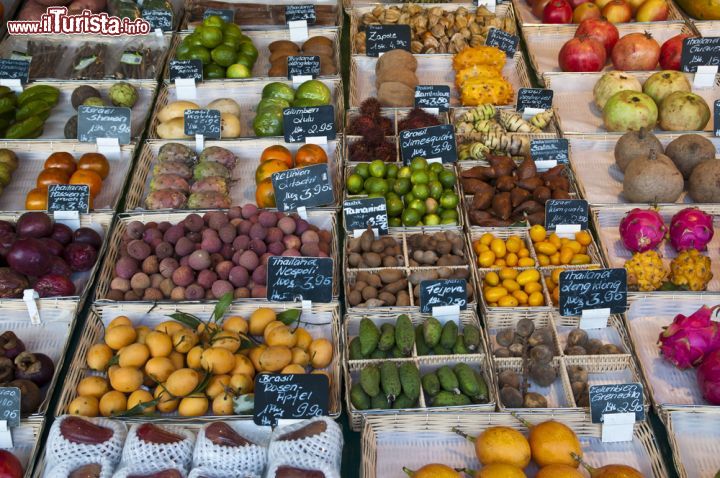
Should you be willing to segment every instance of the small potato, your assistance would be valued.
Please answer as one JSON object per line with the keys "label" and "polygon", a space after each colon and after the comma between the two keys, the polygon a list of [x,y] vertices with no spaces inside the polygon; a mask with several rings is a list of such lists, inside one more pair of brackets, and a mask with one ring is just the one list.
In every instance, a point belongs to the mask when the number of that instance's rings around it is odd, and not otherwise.
{"label": "small potato", "polygon": [[400,291],[407,290],[408,282],[405,278],[400,280],[389,284],[384,287],[382,291],[391,293],[392,294],[398,294]]}
{"label": "small potato", "polygon": [[410,298],[408,293],[405,290],[401,290],[403,291],[398,292],[396,297],[396,306],[410,306]]}
{"label": "small potato", "polygon": [[401,280],[403,277],[403,272],[400,270],[384,270],[379,272],[380,279],[383,284],[389,284]]}
{"label": "small potato", "polygon": [[113,356],[113,351],[107,344],[93,344],[88,351],[86,359],[87,364],[90,369],[98,371],[105,371],[109,362]]}
{"label": "small potato", "polygon": [[119,365],[122,367],[131,367],[140,368],[144,366],[150,355],[149,349],[145,344],[133,343],[123,348],[118,352],[119,358]]}
{"label": "small potato", "polygon": [[178,408],[178,413],[180,416],[191,417],[195,417],[204,415],[207,413],[209,406],[208,398],[202,394],[196,394],[191,396],[183,398],[180,402]]}
{"label": "small potato", "polygon": [[351,306],[355,306],[359,305],[362,301],[362,297],[361,292],[357,290],[352,290],[348,295],[348,302]]}
{"label": "small potato", "polygon": [[379,268],[382,263],[382,257],[378,253],[374,252],[367,252],[362,255],[364,261],[368,268]]}
{"label": "small potato", "polygon": [[77,392],[80,396],[93,397],[97,399],[101,398],[109,389],[109,384],[105,378],[97,376],[88,376],[81,380],[77,387]]}
{"label": "small potato", "polygon": [[392,306],[396,304],[396,297],[395,295],[388,292],[381,292],[378,297],[381,300],[388,306]]}
{"label": "small potato", "polygon": [[89,417],[96,417],[99,412],[99,402],[97,397],[91,396],[84,396],[80,396],[75,398],[68,406],[67,413],[74,415]]}
{"label": "small potato", "polygon": [[125,395],[119,391],[115,390],[112,390],[103,395],[100,400],[98,406],[100,414],[105,417],[109,417],[119,413],[125,412],[127,409],[127,400]]}
{"label": "small potato", "polygon": [[348,263],[350,266],[355,268],[358,267],[362,260],[362,256],[360,254],[356,253],[353,252],[348,255]]}
{"label": "small potato", "polygon": [[314,369],[321,369],[327,367],[333,359],[333,349],[332,344],[329,340],[322,338],[313,341],[310,345],[308,352],[311,359],[310,363]]}
{"label": "small potato", "polygon": [[367,279],[366,281],[368,285],[378,288],[382,286],[382,281],[379,275],[375,274],[368,274]]}
{"label": "small potato", "polygon": [[146,390],[142,389],[139,389],[130,394],[127,400],[127,409],[129,410],[139,405],[144,404],[148,404],[143,406],[143,413],[146,414],[154,413],[156,409],[156,405],[150,405],[150,402],[152,402],[153,398],[152,394]]}
{"label": "small potato", "polygon": [[373,299],[377,297],[378,292],[376,288],[371,286],[367,286],[361,292],[363,300],[367,301],[368,300]]}
{"label": "small potato", "polygon": [[137,333],[133,327],[129,325],[118,325],[106,330],[104,341],[107,345],[114,350],[118,350],[136,341]]}

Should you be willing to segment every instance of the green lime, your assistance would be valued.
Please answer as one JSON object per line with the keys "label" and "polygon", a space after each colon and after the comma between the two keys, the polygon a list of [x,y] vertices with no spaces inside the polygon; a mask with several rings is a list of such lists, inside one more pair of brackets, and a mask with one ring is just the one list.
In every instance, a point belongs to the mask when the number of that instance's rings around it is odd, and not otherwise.
{"label": "green lime", "polygon": [[429,193],[430,197],[435,198],[433,199],[439,200],[443,192],[443,186],[439,181],[435,180],[436,181],[431,181],[429,184]]}
{"label": "green lime", "polygon": [[354,170],[354,174],[356,174],[363,178],[363,180],[364,180],[370,177],[369,167],[369,163],[361,163],[356,166]]}
{"label": "green lime", "polygon": [[349,176],[346,181],[346,185],[347,189],[350,194],[360,194],[363,189],[364,179],[358,174],[354,173]]}
{"label": "green lime", "polygon": [[441,219],[451,219],[455,221],[458,219],[458,213],[456,209],[444,209],[440,214]]}
{"label": "green lime", "polygon": [[427,162],[425,158],[419,157],[414,157],[410,163],[410,167],[413,171],[424,170],[427,168]]}
{"label": "green lime", "polygon": [[438,179],[438,174],[432,171],[428,171],[427,173],[428,177],[428,182],[437,181]]}
{"label": "green lime", "polygon": [[417,210],[410,208],[403,210],[402,217],[402,225],[411,227],[416,225],[420,220],[422,216]]}
{"label": "green lime", "polygon": [[389,228],[390,227],[401,227],[402,225],[402,219],[399,217],[390,217],[388,221]]}
{"label": "green lime", "polygon": [[232,37],[237,38],[239,41],[244,35],[240,27],[233,23],[225,23],[222,25],[222,29],[224,37]]}
{"label": "green lime", "polygon": [[229,37],[225,36],[221,44],[229,47],[232,48],[234,53],[237,54],[238,48],[239,50],[240,43],[239,39],[238,39],[234,37]]}
{"label": "green lime", "polygon": [[255,62],[251,58],[246,55],[242,54],[238,54],[235,61],[236,64],[240,64],[246,66],[251,71],[253,67]]}
{"label": "green lime", "polygon": [[319,101],[323,104],[329,104],[331,99],[331,93],[329,88],[325,84],[318,80],[310,80],[301,84],[296,91],[296,97],[300,99],[306,99]]}
{"label": "green lime", "polygon": [[203,66],[203,74],[204,78],[209,79],[222,79],[226,77],[226,72],[225,68],[219,65],[212,63]]}
{"label": "green lime", "polygon": [[383,180],[379,178],[373,177],[369,177],[371,178],[366,179],[364,183],[364,188],[366,192],[370,194],[373,193],[381,193],[383,196],[387,191],[387,183]]}
{"label": "green lime", "polygon": [[222,31],[219,27],[213,26],[201,26],[196,29],[196,31],[200,36],[202,46],[211,49],[216,47],[222,43],[223,38]]}
{"label": "green lime", "polygon": [[256,108],[256,113],[261,113],[266,109],[270,107],[279,107],[281,110],[290,106],[289,102],[283,99],[279,98],[263,98],[258,104]]}
{"label": "green lime", "polygon": [[386,168],[386,164],[381,160],[373,160],[369,165],[369,170],[370,174],[374,177],[381,178],[385,178]]}
{"label": "green lime", "polygon": [[457,224],[457,220],[456,219],[448,218],[443,218],[445,219],[441,219],[441,224],[444,225],[455,225]]}
{"label": "green lime", "polygon": [[413,209],[419,212],[421,216],[425,216],[427,209],[424,200],[419,199],[415,199],[407,206],[411,209]]}
{"label": "green lime", "polygon": [[459,198],[457,194],[451,191],[446,190],[442,195],[440,199],[440,204],[443,209],[452,209],[456,208],[459,202]]}
{"label": "green lime", "polygon": [[446,188],[454,188],[456,181],[456,174],[451,171],[443,169],[438,175],[438,179],[442,185]]}
{"label": "green lime", "polygon": [[399,169],[397,165],[392,163],[387,165],[387,169],[386,172],[385,177],[390,178],[397,178],[398,176]]}
{"label": "green lime", "polygon": [[428,165],[431,172],[438,174],[444,170],[442,163],[436,162],[434,162]]}
{"label": "green lime", "polygon": [[220,16],[214,15],[210,15],[204,19],[203,22],[203,26],[223,27],[225,25],[225,21]]}
{"label": "green lime", "polygon": [[253,62],[257,61],[258,55],[258,51],[256,47],[250,42],[241,42],[239,47],[238,52],[251,58]]}
{"label": "green lime", "polygon": [[407,205],[411,203],[415,198],[414,194],[411,191],[403,196],[403,201],[405,205]]}
{"label": "green lime", "polygon": [[404,166],[399,170],[398,174],[398,178],[410,178],[412,171],[409,166]]}
{"label": "green lime", "polygon": [[412,184],[408,178],[398,178],[395,182],[393,189],[397,194],[402,196],[407,193],[411,190]]}
{"label": "green lime", "polygon": [[430,193],[430,190],[427,184],[415,184],[412,189],[412,192],[416,198],[424,200],[428,198]]}
{"label": "green lime", "polygon": [[387,200],[387,212],[389,217],[396,217],[401,215],[404,208],[403,201],[399,198],[391,198]]}
{"label": "green lime", "polygon": [[284,83],[278,82],[271,82],[264,86],[262,93],[262,98],[279,98],[284,99],[289,102],[293,101],[295,97],[295,93],[291,86]]}
{"label": "green lime", "polygon": [[231,65],[227,69],[226,74],[227,78],[240,78],[238,79],[246,78],[250,78],[252,74],[250,70],[246,65],[236,63]]}
{"label": "green lime", "polygon": [[422,219],[424,224],[428,226],[432,226],[439,225],[441,220],[441,218],[436,214],[427,214]]}
{"label": "green lime", "polygon": [[428,184],[429,180],[428,175],[424,170],[415,170],[412,174],[410,179],[412,184]]}
{"label": "green lime", "polygon": [[223,67],[227,67],[233,64],[236,58],[236,54],[234,50],[230,47],[226,45],[220,45],[211,50],[211,57],[214,62],[219,65]]}
{"label": "green lime", "polygon": [[210,51],[206,48],[202,46],[192,46],[188,54],[189,59],[197,59],[201,61],[205,65],[210,64],[212,60],[211,57]]}
{"label": "green lime", "polygon": [[425,203],[427,214],[436,214],[439,210],[439,205],[437,201],[433,198],[426,198]]}
{"label": "green lime", "polygon": [[372,193],[368,194],[368,198],[384,198],[384,197],[383,193],[379,192],[375,192],[377,193]]}
{"label": "green lime", "polygon": [[393,191],[393,190],[396,179],[391,178],[389,179],[385,179],[386,185],[387,183],[388,191]]}
{"label": "green lime", "polygon": [[192,46],[183,42],[183,43],[180,44],[176,50],[176,59],[181,60],[186,60],[190,59],[189,54],[192,48]]}
{"label": "green lime", "polygon": [[184,38],[181,44],[185,44],[189,46],[202,46],[200,35],[195,33],[191,33],[191,34]]}

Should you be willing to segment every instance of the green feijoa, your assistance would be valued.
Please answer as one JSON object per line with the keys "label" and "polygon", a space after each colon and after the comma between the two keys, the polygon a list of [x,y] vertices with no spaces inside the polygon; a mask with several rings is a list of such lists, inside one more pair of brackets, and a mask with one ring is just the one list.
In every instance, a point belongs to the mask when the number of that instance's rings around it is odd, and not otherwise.
{"label": "green feijoa", "polygon": [[482,390],[473,370],[467,363],[458,363],[453,368],[458,381],[461,392],[468,396],[473,400],[481,400],[486,398],[487,390]]}
{"label": "green feijoa", "polygon": [[377,349],[372,352],[368,358],[371,359],[383,359],[387,358],[387,354],[386,352],[379,349]]}
{"label": "green feijoa", "polygon": [[359,410],[365,410],[371,408],[371,401],[369,396],[365,392],[362,387],[359,383],[354,383],[351,388],[350,395],[351,402],[354,407]]}
{"label": "green feijoa", "polygon": [[360,370],[360,383],[365,393],[372,397],[380,393],[380,371],[378,366],[374,365],[367,365]]}
{"label": "green feijoa", "polygon": [[434,317],[430,317],[423,322],[423,335],[426,343],[428,347],[433,347],[439,343],[441,336],[442,330],[442,326],[440,322]]}
{"label": "green feijoa", "polygon": [[436,372],[441,388],[446,391],[458,394],[460,393],[459,384],[458,380],[455,374],[450,366],[445,365],[437,369]]}
{"label": "green feijoa", "polygon": [[391,405],[387,398],[384,394],[380,393],[375,396],[371,398],[371,409],[390,409]]}
{"label": "green feijoa", "polygon": [[403,393],[409,398],[413,400],[418,400],[420,393],[421,381],[419,371],[416,365],[411,362],[403,362],[399,367],[399,375]]}
{"label": "green feijoa", "polygon": [[447,349],[439,344],[432,348],[433,355],[451,355],[452,353],[451,349]]}
{"label": "green feijoa", "polygon": [[392,409],[402,409],[411,408],[416,407],[417,401],[410,398],[404,394],[401,394],[394,399]]}
{"label": "green feijoa", "polygon": [[381,333],[378,344],[377,346],[379,350],[385,351],[389,351],[394,347],[395,343],[395,326],[389,323],[383,323],[380,329]]}
{"label": "green feijoa", "polygon": [[479,327],[470,324],[463,327],[463,338],[465,347],[471,352],[477,352],[480,348],[481,339]]}
{"label": "green feijoa", "polygon": [[418,355],[421,356],[430,355],[431,351],[425,342],[424,338],[423,329],[423,325],[418,325],[415,329],[415,345]]}
{"label": "green feijoa", "polygon": [[439,344],[448,349],[452,349],[456,341],[458,334],[458,327],[456,322],[452,320],[448,320],[442,327],[440,340]]}
{"label": "green feijoa", "polygon": [[425,374],[422,378],[422,387],[426,394],[433,396],[437,395],[440,391],[440,383],[436,373],[434,372],[430,372]]}
{"label": "green feijoa", "polygon": [[368,318],[363,318],[360,323],[359,330],[359,335],[362,355],[369,356],[377,347],[380,336],[380,331],[374,323]]}
{"label": "green feijoa", "polygon": [[468,354],[469,352],[465,345],[464,338],[462,334],[460,334],[457,339],[452,349],[453,354],[457,355],[461,355]]}
{"label": "green feijoa", "polygon": [[350,341],[349,348],[349,360],[361,360],[365,358],[361,353],[359,337],[355,337]]}
{"label": "green feijoa", "polygon": [[470,398],[463,394],[457,394],[443,390],[438,393],[432,400],[432,406],[436,407],[455,406],[470,405],[471,403]]}
{"label": "green feijoa", "polygon": [[402,389],[398,369],[395,363],[390,361],[386,361],[380,364],[380,377],[381,387],[388,400],[393,400],[402,393]]}
{"label": "green feijoa", "polygon": [[413,346],[415,345],[415,334],[412,322],[409,316],[402,314],[397,317],[395,327],[395,342],[402,352],[404,356],[409,357],[412,353]]}

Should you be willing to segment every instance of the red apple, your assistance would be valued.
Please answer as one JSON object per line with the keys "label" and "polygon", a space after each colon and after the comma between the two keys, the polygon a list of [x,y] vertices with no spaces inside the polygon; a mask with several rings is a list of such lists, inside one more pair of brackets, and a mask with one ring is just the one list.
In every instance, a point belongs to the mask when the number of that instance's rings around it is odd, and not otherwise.
{"label": "red apple", "polygon": [[643,71],[654,70],[657,66],[660,54],[660,46],[657,42],[648,32],[644,33],[633,33],[626,35],[619,40],[613,48],[611,58],[615,69],[623,71]]}
{"label": "red apple", "polygon": [[15,455],[6,450],[0,450],[0,478],[22,478],[24,473],[21,464]]}
{"label": "red apple", "polygon": [[585,3],[574,9],[573,15],[573,22],[578,24],[585,20],[592,19],[598,19],[602,17],[601,11],[599,7],[593,3]]}
{"label": "red apple", "polygon": [[567,0],[551,0],[545,7],[543,11],[543,23],[552,24],[566,24],[571,22],[573,14],[573,10]]}
{"label": "red apple", "polygon": [[549,0],[533,0],[532,12],[537,18],[541,20],[543,15],[543,13],[545,6],[551,1]]}
{"label": "red apple", "polygon": [[568,0],[569,3],[573,9],[574,9],[583,4],[588,3],[592,3],[592,0]]}
{"label": "red apple", "polygon": [[663,70],[681,70],[681,56],[684,39],[693,37],[693,35],[685,34],[679,34],[665,41],[661,47],[659,61],[660,65]]}
{"label": "red apple", "polygon": [[610,23],[626,23],[632,21],[632,8],[623,0],[613,0],[602,8],[602,14]]}
{"label": "red apple", "polygon": [[609,57],[615,45],[619,39],[619,32],[616,26],[604,19],[600,18],[601,19],[589,19],[581,22],[575,34],[576,37],[585,36],[598,40],[605,48],[607,57]]}
{"label": "red apple", "polygon": [[582,36],[570,39],[564,44],[559,53],[558,59],[561,70],[567,72],[596,72],[600,71],[604,68],[606,61],[606,53],[602,43],[592,38]]}

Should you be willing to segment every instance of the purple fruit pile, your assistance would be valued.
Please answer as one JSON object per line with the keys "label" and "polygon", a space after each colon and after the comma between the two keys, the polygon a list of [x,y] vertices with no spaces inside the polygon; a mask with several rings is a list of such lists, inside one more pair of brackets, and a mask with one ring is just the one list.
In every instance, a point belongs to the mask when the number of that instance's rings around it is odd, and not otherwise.
{"label": "purple fruit pile", "polygon": [[106,299],[121,301],[146,300],[197,300],[218,298],[229,292],[233,292],[235,298],[266,298],[267,259],[271,256],[292,256],[329,257],[332,238],[330,231],[322,230],[300,218],[277,212],[261,211],[254,205],[230,208],[227,212],[216,211],[200,214],[189,214],[185,219],[174,225],[167,221],[142,223],[138,221],[128,222],[122,237],[114,273]]}
{"label": "purple fruit pile", "polygon": [[29,212],[22,215],[15,224],[7,221],[0,221],[0,285],[0,298],[22,298],[23,290],[31,287],[37,291],[40,297],[75,296],[78,292],[71,278],[72,273],[90,271],[97,260],[102,241],[100,236],[94,229],[82,227],[74,231],[64,224],[56,223],[44,212]]}

